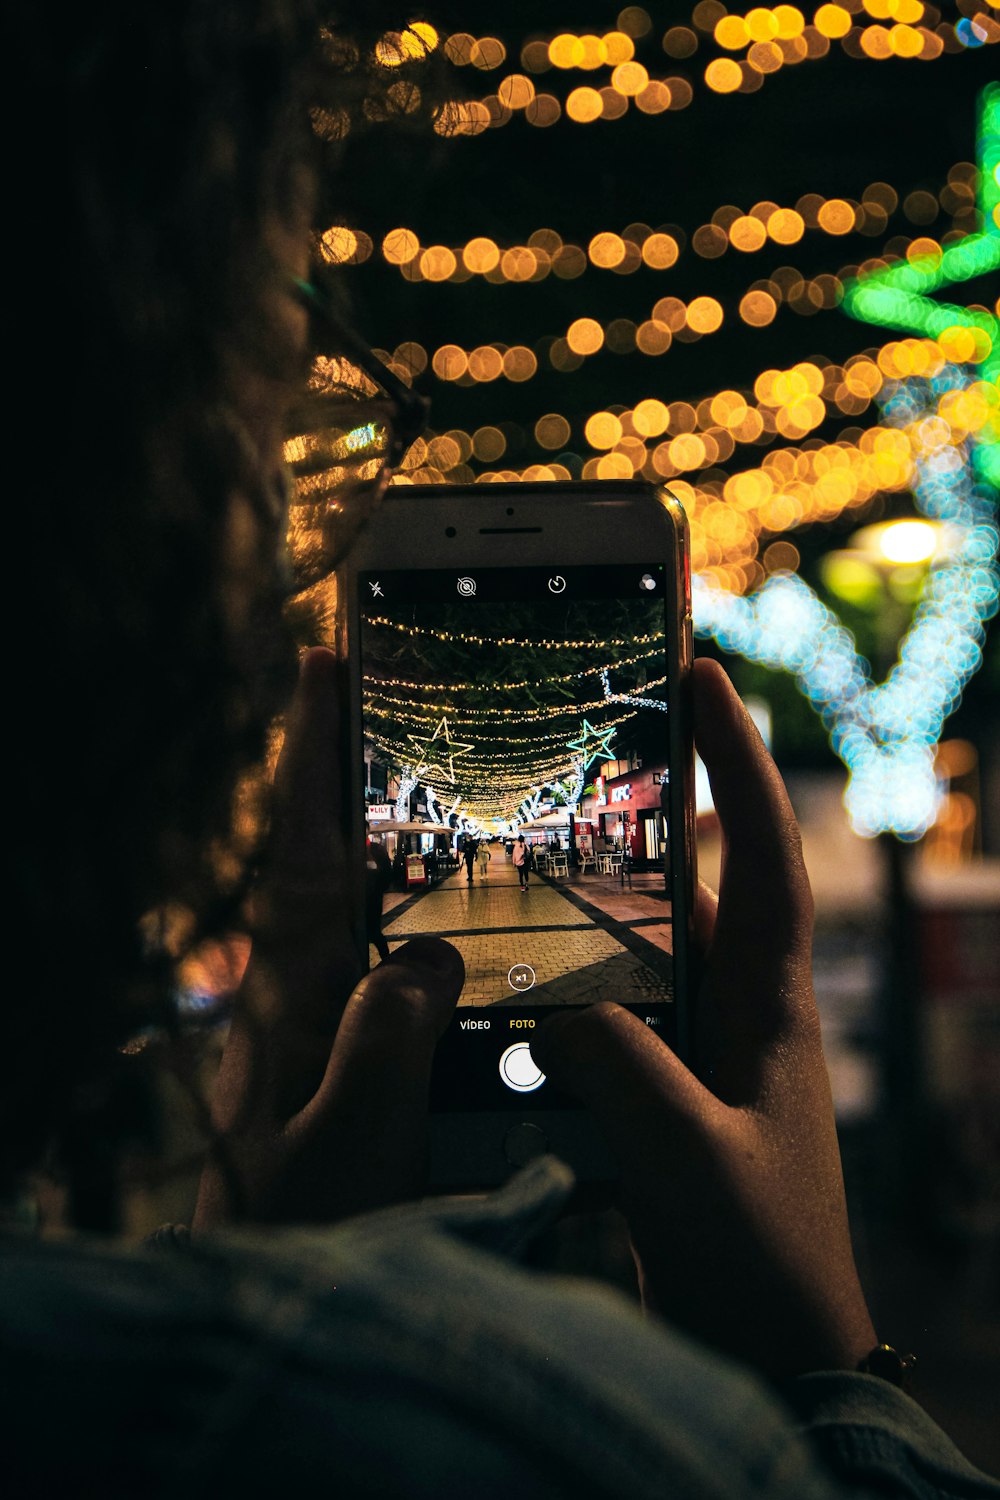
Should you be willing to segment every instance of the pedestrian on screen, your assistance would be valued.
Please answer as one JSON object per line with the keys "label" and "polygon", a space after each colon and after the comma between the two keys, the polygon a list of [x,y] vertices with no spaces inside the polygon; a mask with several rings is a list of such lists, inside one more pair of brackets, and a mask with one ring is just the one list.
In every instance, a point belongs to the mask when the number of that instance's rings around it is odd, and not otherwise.
{"label": "pedestrian on screen", "polygon": [[477,852],[477,858],[480,870],[481,878],[485,879],[488,878],[489,868],[491,857],[489,845],[484,841],[479,844]]}
{"label": "pedestrian on screen", "polygon": [[518,838],[514,845],[512,853],[513,863],[518,873],[520,886],[523,894],[528,888],[528,848],[522,834]]}
{"label": "pedestrian on screen", "polygon": [[390,950],[381,928],[383,901],[392,879],[392,864],[386,849],[379,839],[369,839],[367,851],[365,895],[366,905],[366,922],[368,941],[375,946],[380,959],[388,959]]}
{"label": "pedestrian on screen", "polygon": [[473,867],[476,855],[477,845],[476,841],[468,837],[464,841],[463,856],[467,873],[467,882],[471,885],[473,881]]}

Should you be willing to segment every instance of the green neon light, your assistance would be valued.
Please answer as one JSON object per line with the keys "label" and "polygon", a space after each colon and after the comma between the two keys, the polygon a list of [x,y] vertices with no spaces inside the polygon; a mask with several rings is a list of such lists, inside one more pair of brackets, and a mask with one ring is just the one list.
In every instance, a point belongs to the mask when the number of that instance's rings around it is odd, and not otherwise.
{"label": "green neon light", "polygon": [[[846,281],[841,306],[852,317],[871,324],[897,329],[912,336],[936,338],[950,326],[977,328],[989,340],[990,347],[976,367],[981,379],[1000,381],[1000,321],[988,311],[935,301],[930,294],[944,287],[963,283],[1000,268],[1000,83],[991,83],[980,94],[977,127],[977,151],[979,175],[978,205],[984,220],[984,231],[967,236],[940,253],[887,268],[864,278]],[[1000,489],[1000,442],[982,431],[974,445],[973,464],[977,477]]]}
{"label": "green neon light", "polygon": [[1000,133],[1000,82],[988,84],[980,97],[980,109],[977,136],[979,170],[980,174],[979,191],[979,206],[986,228],[1000,232]]}
{"label": "green neon light", "polygon": [[[869,323],[906,330],[912,334],[934,338],[947,329],[956,325],[977,328],[985,332],[994,347],[1000,332],[1000,324],[991,314],[946,303],[939,303],[894,284],[883,283],[876,287],[868,281],[860,283],[853,282],[845,293],[843,305],[850,315]],[[995,240],[996,252],[992,260],[983,260],[982,273],[1000,266],[1000,235]]]}

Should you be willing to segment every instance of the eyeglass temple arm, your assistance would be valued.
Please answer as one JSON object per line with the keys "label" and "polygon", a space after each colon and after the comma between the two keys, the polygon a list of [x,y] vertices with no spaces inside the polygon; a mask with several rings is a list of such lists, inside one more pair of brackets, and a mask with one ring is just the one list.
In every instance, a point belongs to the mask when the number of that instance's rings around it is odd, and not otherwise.
{"label": "eyeglass temple arm", "polygon": [[300,298],[309,309],[319,314],[328,325],[345,351],[364,372],[387,392],[399,405],[401,412],[401,447],[405,451],[426,424],[430,406],[429,398],[411,390],[392,370],[379,359],[365,341],[338,318],[324,293],[312,283],[301,278],[292,277],[293,285]]}

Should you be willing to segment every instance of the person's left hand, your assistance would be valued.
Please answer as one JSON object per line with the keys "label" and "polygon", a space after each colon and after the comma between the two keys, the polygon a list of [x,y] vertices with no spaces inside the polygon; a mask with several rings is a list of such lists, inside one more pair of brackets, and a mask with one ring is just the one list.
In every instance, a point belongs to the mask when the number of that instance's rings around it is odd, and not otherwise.
{"label": "person's left hand", "polygon": [[358,954],[350,932],[352,870],[344,855],[340,818],[338,662],[331,652],[318,648],[305,655],[275,778],[274,822],[267,871],[254,899],[254,946],[238,998],[212,1102],[214,1139],[203,1174],[194,1224],[196,1233],[227,1222],[330,1222],[419,1195],[423,1180],[428,1082],[435,1046],[453,1012],[464,981],[464,964],[455,947],[435,938],[414,938],[361,980]]}

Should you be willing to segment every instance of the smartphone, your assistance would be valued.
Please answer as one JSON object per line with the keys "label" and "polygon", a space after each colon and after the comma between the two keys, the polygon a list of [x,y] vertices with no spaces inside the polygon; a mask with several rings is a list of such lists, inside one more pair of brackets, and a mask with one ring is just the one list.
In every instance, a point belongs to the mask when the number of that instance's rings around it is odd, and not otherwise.
{"label": "smartphone", "polygon": [[438,934],[459,947],[467,980],[454,1020],[438,1048],[431,1089],[430,1186],[448,1190],[484,1188],[504,1180],[516,1166],[547,1150],[564,1158],[584,1183],[614,1177],[609,1151],[581,1107],[541,1074],[530,1053],[531,1034],[554,1009],[611,999],[634,1012],[686,1061],[690,1056],[690,933],[695,875],[692,743],[688,683],[692,654],[688,533],[683,507],[664,487],[621,481],[392,487],[339,577],[339,630],[351,675],[351,834],[366,890],[360,942],[371,963],[418,933]]}

